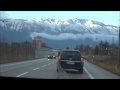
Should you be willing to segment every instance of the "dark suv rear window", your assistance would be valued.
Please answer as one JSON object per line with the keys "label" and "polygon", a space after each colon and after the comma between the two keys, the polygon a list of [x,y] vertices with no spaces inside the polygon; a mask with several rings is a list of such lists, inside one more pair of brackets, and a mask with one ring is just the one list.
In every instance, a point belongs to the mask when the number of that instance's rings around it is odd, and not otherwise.
{"label": "dark suv rear window", "polygon": [[61,60],[71,60],[68,58],[72,58],[72,60],[77,61],[79,61],[81,57],[80,53],[78,52],[80,51],[63,51],[61,55]]}

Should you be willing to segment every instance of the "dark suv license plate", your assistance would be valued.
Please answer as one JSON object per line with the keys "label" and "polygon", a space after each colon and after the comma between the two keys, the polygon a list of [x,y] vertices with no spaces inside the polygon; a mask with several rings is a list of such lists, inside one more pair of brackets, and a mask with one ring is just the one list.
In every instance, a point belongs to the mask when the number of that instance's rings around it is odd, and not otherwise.
{"label": "dark suv license plate", "polygon": [[76,64],[73,62],[67,62],[67,64]]}

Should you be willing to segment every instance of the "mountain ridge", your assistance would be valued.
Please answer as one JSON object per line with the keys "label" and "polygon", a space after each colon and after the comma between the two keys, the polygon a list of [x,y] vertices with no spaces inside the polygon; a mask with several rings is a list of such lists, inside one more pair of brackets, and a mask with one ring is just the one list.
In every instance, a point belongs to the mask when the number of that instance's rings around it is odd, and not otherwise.
{"label": "mountain ridge", "polygon": [[[16,41],[31,40],[35,38],[33,37],[40,36],[46,39],[47,40],[56,40],[56,42],[60,40],[85,40],[89,38],[89,39],[95,41],[92,43],[102,40],[106,40],[111,43],[112,43],[112,39],[113,37],[116,44],[118,42],[119,28],[119,27],[112,25],[105,25],[104,23],[87,19],[79,19],[75,18],[69,19],[62,21],[61,21],[57,19],[50,18],[46,19],[42,19],[42,18],[40,19],[36,21],[36,20],[18,19],[14,19],[0,20],[1,36],[1,38],[3,38],[5,34],[6,40],[9,39],[11,41]],[[13,38],[15,37],[19,37],[17,38]],[[50,44],[54,47],[54,45]],[[73,42],[74,41],[70,42],[73,43]],[[11,37],[12,35],[13,37]]]}

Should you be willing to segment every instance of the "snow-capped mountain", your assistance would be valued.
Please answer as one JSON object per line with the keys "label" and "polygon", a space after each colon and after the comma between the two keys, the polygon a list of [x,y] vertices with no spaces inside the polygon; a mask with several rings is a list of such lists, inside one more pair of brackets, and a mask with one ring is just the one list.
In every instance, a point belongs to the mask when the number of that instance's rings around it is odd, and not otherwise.
{"label": "snow-capped mountain", "polygon": [[111,43],[113,40],[114,37],[114,42],[118,42],[119,31],[119,27],[111,25],[106,25],[100,22],[86,19],[80,19],[74,18],[63,21],[58,20],[56,19],[48,18],[48,19],[30,20],[20,19],[16,19],[0,20],[1,39],[2,38],[4,37],[6,40],[13,41],[21,41],[30,40],[34,38],[35,36],[39,36],[43,37],[45,41],[49,40],[47,39],[57,41],[64,40],[83,40],[84,42],[89,39],[90,40],[97,42],[101,40],[106,40]]}

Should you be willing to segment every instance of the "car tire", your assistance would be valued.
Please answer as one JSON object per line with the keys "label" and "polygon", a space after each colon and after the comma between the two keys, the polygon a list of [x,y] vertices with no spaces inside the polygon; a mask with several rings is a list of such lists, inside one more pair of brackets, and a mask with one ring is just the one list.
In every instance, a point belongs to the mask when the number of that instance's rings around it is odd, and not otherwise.
{"label": "car tire", "polygon": [[58,71],[58,66],[57,68],[57,73]]}
{"label": "car tire", "polygon": [[79,71],[82,75],[83,73],[83,69],[80,69]]}

